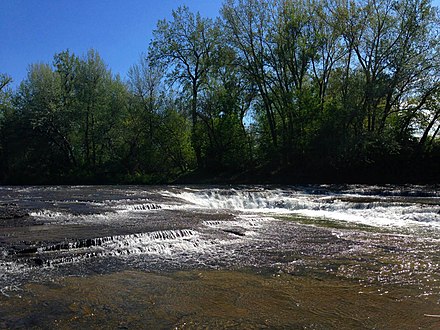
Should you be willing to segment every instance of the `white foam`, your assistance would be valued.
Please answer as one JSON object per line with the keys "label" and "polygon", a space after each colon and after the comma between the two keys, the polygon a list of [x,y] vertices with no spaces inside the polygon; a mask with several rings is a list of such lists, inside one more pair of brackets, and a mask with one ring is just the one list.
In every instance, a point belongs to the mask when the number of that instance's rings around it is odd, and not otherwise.
{"label": "white foam", "polygon": [[200,233],[194,230],[188,229],[182,229],[180,230],[170,230],[158,231],[125,235],[120,235],[89,239],[75,242],[67,242],[51,246],[41,247],[38,250],[39,254],[52,253],[57,250],[60,256],[48,260],[50,265],[69,263],[88,258],[95,257],[138,255],[147,254],[161,256],[170,256],[183,253],[204,253],[222,242],[218,240],[208,240],[202,237]]}
{"label": "white foam", "polygon": [[[187,204],[175,206],[179,208],[218,209],[236,210],[247,213],[269,213],[282,214],[291,213],[309,217],[351,222],[375,226],[393,226],[397,227],[412,226],[427,226],[440,229],[440,205],[434,203],[426,204],[418,203],[416,199],[405,197],[391,199],[385,196],[366,196],[353,194],[353,188],[348,195],[312,194],[302,192],[276,189],[272,190],[259,190],[257,191],[228,189],[213,189],[211,190],[185,191],[178,193],[165,192],[165,194],[183,200]],[[432,196],[433,201],[437,198]]]}
{"label": "white foam", "polygon": [[118,206],[116,208],[118,213],[119,212],[141,212],[146,211],[159,210],[162,208],[161,205],[153,203],[139,203],[135,204],[129,204]]}
{"label": "white foam", "polygon": [[36,211],[34,211],[29,213],[30,216],[41,218],[54,218],[67,217],[71,217],[74,215],[69,213],[63,212],[55,211],[44,209]]}

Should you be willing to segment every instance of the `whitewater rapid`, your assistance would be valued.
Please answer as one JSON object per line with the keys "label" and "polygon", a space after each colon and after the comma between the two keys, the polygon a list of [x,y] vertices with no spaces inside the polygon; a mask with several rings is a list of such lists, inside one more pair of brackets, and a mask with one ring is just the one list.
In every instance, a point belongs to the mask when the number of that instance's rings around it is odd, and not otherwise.
{"label": "whitewater rapid", "polygon": [[419,226],[440,229],[440,195],[437,189],[425,190],[410,188],[373,187],[369,189],[356,186],[345,189],[332,190],[324,186],[310,188],[270,189],[255,188],[251,189],[226,189],[222,188],[206,189],[187,188],[177,192],[169,191],[162,191],[163,196],[171,196],[184,201],[182,205],[174,206],[178,208],[186,208],[220,210],[233,210],[248,213],[265,213],[273,215],[294,214],[319,220],[332,220],[378,227],[417,227]]}
{"label": "whitewater rapid", "polygon": [[[0,276],[3,288],[12,288],[25,282],[51,278],[56,275],[79,275],[108,272],[133,268],[152,271],[207,268],[216,269],[242,267],[281,269],[288,272],[301,273],[305,271],[327,272],[335,260],[345,260],[346,265],[337,269],[342,276],[353,276],[352,259],[358,260],[357,255],[373,255],[380,258],[391,253],[396,260],[390,267],[398,267],[405,261],[404,275],[414,274],[412,268],[424,256],[422,278],[440,267],[437,253],[440,236],[440,196],[437,187],[409,186],[336,186],[316,185],[285,187],[259,186],[216,187],[203,186],[183,187],[102,186],[0,187],[1,206],[0,223]],[[366,275],[372,265],[366,264]],[[369,257],[365,261],[377,262]]]}

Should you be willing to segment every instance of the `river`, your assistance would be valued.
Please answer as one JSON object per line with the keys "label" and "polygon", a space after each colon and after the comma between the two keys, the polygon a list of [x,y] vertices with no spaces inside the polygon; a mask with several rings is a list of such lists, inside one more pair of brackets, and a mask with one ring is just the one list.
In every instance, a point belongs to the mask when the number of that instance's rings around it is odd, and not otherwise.
{"label": "river", "polygon": [[152,328],[157,329],[228,328],[349,329],[358,328],[373,329],[382,328],[393,329],[440,328],[440,192],[438,186],[392,185],[375,186],[357,185],[307,185],[299,186],[76,186],[0,187],[0,328]]}

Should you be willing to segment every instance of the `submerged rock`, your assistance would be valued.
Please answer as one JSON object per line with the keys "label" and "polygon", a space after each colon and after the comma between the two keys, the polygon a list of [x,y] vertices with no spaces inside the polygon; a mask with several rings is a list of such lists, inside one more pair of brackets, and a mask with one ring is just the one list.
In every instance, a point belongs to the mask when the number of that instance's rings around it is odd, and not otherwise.
{"label": "submerged rock", "polygon": [[30,217],[29,212],[27,209],[20,208],[19,206],[13,203],[8,204],[4,203],[0,205],[0,228],[11,227],[19,227],[32,225],[36,224],[34,220]]}
{"label": "submerged rock", "polygon": [[7,219],[16,219],[20,218],[27,217],[29,216],[29,212],[25,209],[21,209],[17,204],[13,203],[7,203],[5,204],[0,204],[0,220]]}
{"label": "submerged rock", "polygon": [[229,233],[237,236],[241,236],[241,237],[245,236],[245,232],[239,229],[223,229],[223,232]]}

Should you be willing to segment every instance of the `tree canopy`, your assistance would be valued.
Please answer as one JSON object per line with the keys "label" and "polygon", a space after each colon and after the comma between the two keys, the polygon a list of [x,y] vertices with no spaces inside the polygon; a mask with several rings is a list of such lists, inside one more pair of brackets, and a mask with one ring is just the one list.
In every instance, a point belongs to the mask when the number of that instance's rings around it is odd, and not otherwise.
{"label": "tree canopy", "polygon": [[27,78],[14,91],[10,87],[11,78],[6,74],[0,74],[0,180],[4,183],[150,183],[169,182],[186,175],[190,180],[213,179],[247,182],[372,181],[417,181],[438,182],[440,170],[440,18],[438,9],[428,0],[360,0],[350,1],[328,0],[226,0],[217,19],[205,18],[184,6],[172,11],[172,19],[159,21],[148,50],[130,69],[126,79],[113,74],[95,49],[79,56],[67,50],[54,55],[53,62],[30,64]]}

